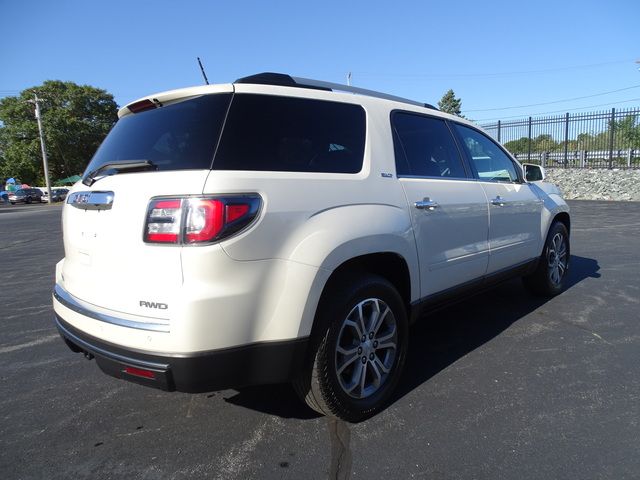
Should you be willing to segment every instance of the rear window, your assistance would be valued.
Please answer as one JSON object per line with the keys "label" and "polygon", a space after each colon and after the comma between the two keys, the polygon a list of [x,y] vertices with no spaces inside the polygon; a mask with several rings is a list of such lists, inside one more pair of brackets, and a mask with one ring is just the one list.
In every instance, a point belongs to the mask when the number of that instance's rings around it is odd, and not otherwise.
{"label": "rear window", "polygon": [[88,173],[107,163],[120,160],[148,160],[154,163],[159,170],[210,169],[216,145],[227,111],[231,94],[213,94],[199,97],[174,104],[125,116],[118,121],[97,151],[87,168]]}
{"label": "rear window", "polygon": [[345,173],[358,173],[362,168],[365,140],[366,120],[363,108],[356,105],[316,100],[265,95],[237,94],[233,99],[213,168],[219,170],[245,170],[268,171]]}

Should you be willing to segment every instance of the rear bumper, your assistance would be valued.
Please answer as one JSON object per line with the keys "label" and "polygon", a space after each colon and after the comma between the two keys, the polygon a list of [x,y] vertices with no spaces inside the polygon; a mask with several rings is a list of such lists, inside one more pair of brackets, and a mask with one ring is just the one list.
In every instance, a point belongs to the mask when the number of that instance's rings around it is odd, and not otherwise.
{"label": "rear bumper", "polygon": [[[170,391],[203,392],[251,385],[288,382],[294,378],[304,363],[307,348],[308,338],[301,338],[293,340],[257,343],[237,347],[190,354],[170,354],[164,355],[126,348],[103,341],[78,330],[56,314],[55,321],[60,334],[71,350],[75,352],[82,352],[89,358],[94,358],[102,371],[112,376],[148,386]],[[128,373],[126,369],[135,369],[153,373],[153,378],[136,374]]]}

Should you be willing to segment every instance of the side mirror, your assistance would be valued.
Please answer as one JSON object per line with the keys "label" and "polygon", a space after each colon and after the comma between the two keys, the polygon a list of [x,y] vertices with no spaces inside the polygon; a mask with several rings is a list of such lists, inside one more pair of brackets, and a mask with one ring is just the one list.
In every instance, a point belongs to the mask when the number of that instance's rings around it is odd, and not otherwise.
{"label": "side mirror", "polygon": [[545,173],[543,168],[539,165],[533,164],[523,164],[523,167],[526,181],[528,182],[543,181],[545,177]]}

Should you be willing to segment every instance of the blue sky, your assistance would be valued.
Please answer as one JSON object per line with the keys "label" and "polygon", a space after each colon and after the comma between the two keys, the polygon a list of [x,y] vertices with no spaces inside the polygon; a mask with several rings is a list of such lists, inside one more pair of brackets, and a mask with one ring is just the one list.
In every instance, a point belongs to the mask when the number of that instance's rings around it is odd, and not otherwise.
{"label": "blue sky", "polygon": [[[149,1],[145,0],[71,1],[0,0],[0,96],[11,95],[49,79],[67,80],[107,89],[121,106],[149,93],[203,83],[195,57],[201,56],[211,82],[221,83],[266,70],[343,83],[351,70],[354,85],[435,104],[450,87],[463,102],[463,113],[479,121],[543,113],[640,106],[640,28],[640,4],[639,0],[520,1],[332,1],[312,2],[276,1]],[[538,104],[587,96],[591,98],[542,105]],[[501,110],[487,110],[522,105],[532,106]]]}

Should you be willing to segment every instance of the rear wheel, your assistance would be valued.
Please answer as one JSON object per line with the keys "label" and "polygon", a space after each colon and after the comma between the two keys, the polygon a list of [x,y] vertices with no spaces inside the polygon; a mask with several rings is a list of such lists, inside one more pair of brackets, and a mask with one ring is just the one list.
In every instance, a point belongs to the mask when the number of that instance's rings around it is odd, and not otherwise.
{"label": "rear wheel", "polygon": [[569,268],[570,250],[569,236],[565,225],[559,222],[555,222],[550,228],[538,266],[534,273],[523,278],[523,281],[526,287],[535,294],[543,296],[554,296],[560,293],[565,289],[566,283],[566,276]]}
{"label": "rear wheel", "polygon": [[32,202],[32,200],[30,196],[27,196],[25,202],[27,204],[31,204]]}
{"label": "rear wheel", "polygon": [[383,408],[396,386],[405,362],[407,348],[408,328],[405,308],[401,298],[394,286],[382,277],[372,275],[358,278],[337,288],[330,289],[329,295],[324,295],[316,319],[323,327],[315,340],[315,348],[311,364],[295,383],[296,390],[309,406],[320,413],[353,422],[361,421],[373,415]]}

